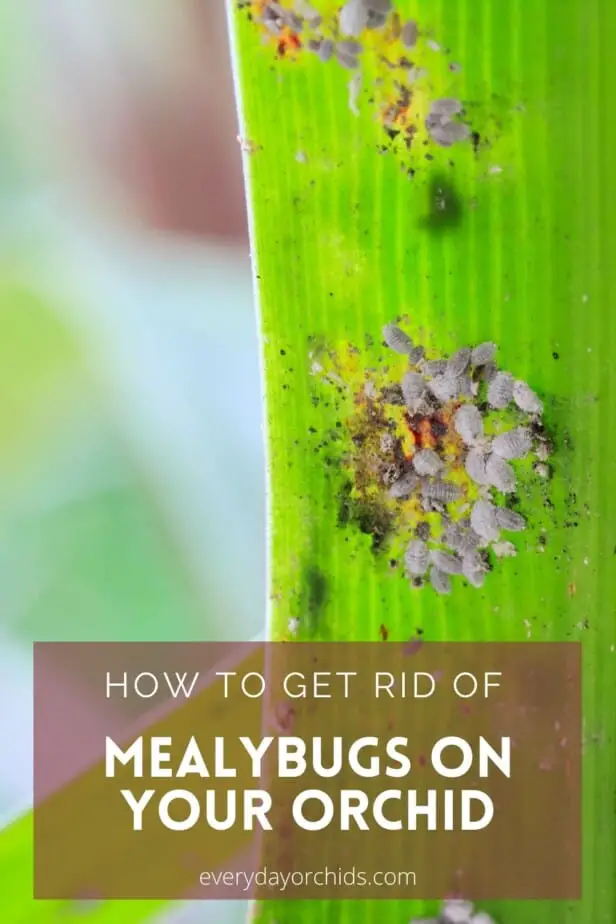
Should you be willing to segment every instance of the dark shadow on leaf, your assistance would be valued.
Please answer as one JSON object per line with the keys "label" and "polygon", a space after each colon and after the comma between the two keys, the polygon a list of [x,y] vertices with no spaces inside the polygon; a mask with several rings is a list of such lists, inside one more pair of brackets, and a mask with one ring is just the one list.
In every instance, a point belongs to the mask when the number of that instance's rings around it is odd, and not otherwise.
{"label": "dark shadow on leaf", "polygon": [[446,233],[461,226],[463,219],[463,207],[462,200],[450,178],[443,173],[433,174],[428,185],[427,214],[421,219],[420,226],[424,229],[435,234]]}
{"label": "dark shadow on leaf", "polygon": [[304,630],[308,637],[314,637],[316,633],[327,639],[328,632],[322,618],[328,602],[329,594],[329,589],[327,577],[319,565],[314,561],[308,560],[302,568],[301,577],[299,607],[300,620]]}

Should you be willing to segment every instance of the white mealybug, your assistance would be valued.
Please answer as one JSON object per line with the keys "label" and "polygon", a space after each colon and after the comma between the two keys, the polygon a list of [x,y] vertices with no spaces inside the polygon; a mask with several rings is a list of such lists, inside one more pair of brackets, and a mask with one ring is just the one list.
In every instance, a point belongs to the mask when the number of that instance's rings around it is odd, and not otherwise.
{"label": "white mealybug", "polygon": [[417,475],[413,472],[407,472],[395,481],[389,488],[389,496],[394,499],[407,499],[411,494],[417,485],[419,480]]}
{"label": "white mealybug", "polygon": [[496,409],[503,409],[507,407],[513,398],[513,378],[510,373],[504,372],[498,372],[489,383],[488,390],[488,402],[490,406]]}
{"label": "white mealybug", "polygon": [[492,361],[494,358],[496,351],[496,345],[492,342],[484,342],[474,348],[471,354],[471,362],[473,366],[483,366]]}
{"label": "white mealybug", "polygon": [[442,550],[432,550],[430,553],[430,558],[433,565],[440,571],[446,574],[451,575],[461,574],[462,568],[462,562],[456,555]]}
{"label": "white mealybug", "polygon": [[463,528],[457,523],[448,522],[445,526],[442,537],[442,542],[457,551],[462,544],[464,532]]}
{"label": "white mealybug", "polygon": [[296,12],[291,10],[284,10],[284,21],[287,26],[294,31],[299,32],[303,29],[303,17]]}
{"label": "white mealybug", "polygon": [[433,566],[430,571],[430,581],[432,586],[437,593],[444,595],[451,593],[451,582],[449,576],[437,568]]}
{"label": "white mealybug", "polygon": [[342,34],[352,36],[358,36],[366,26],[368,19],[368,9],[366,4],[361,0],[349,0],[342,8],[340,12],[339,21],[340,30]]}
{"label": "white mealybug", "polygon": [[338,48],[336,48],[335,54],[338,61],[342,66],[349,70],[356,70],[359,66],[359,61],[356,56],[345,52]]}
{"label": "white mealybug", "polygon": [[412,462],[416,472],[420,475],[426,476],[431,475],[435,475],[442,470],[444,464],[440,457],[433,449],[425,448],[416,453],[413,457]]}
{"label": "white mealybug", "polygon": [[424,374],[431,377],[443,375],[447,366],[447,362],[444,360],[426,360],[422,365],[422,370]]}
{"label": "white mealybug", "polygon": [[486,464],[486,475],[490,484],[503,493],[514,493],[516,486],[516,478],[515,473],[510,464],[497,454],[493,453],[488,458]]}
{"label": "white mealybug", "polygon": [[463,572],[470,571],[486,571],[486,565],[480,553],[476,549],[469,551],[463,555]]}
{"label": "white mealybug", "polygon": [[468,374],[463,374],[456,379],[457,387],[457,397],[473,398],[474,392],[472,380]]}
{"label": "white mealybug", "polygon": [[454,416],[454,426],[456,431],[462,439],[468,445],[472,445],[477,439],[483,435],[483,420],[479,410],[474,404],[466,404],[461,406]]}
{"label": "white mealybug", "polygon": [[468,529],[464,534],[458,548],[455,550],[464,556],[477,550],[482,543],[482,537],[477,534],[473,529]]}
{"label": "white mealybug", "polygon": [[408,49],[413,48],[416,44],[419,34],[418,25],[414,20],[410,20],[403,24],[401,35],[401,40],[404,46]]}
{"label": "white mealybug", "polygon": [[471,349],[466,347],[460,349],[449,358],[446,369],[446,375],[451,378],[457,378],[465,372],[469,364],[471,355]]}
{"label": "white mealybug", "polygon": [[330,39],[323,39],[318,47],[317,52],[320,60],[324,63],[330,60],[334,52],[334,42]]}
{"label": "white mealybug", "polygon": [[[443,147],[449,147],[457,142],[464,141],[471,135],[470,127],[463,123],[457,123],[443,120],[446,118],[437,115],[433,115],[428,119],[426,119],[426,126],[433,141]],[[436,122],[430,120],[436,118]]]}
{"label": "white mealybug", "polygon": [[415,413],[418,405],[426,390],[426,382],[421,374],[414,372],[407,372],[403,377],[401,383],[401,388],[405,403],[411,412]]}
{"label": "white mealybug", "polygon": [[425,542],[420,539],[414,539],[409,542],[405,554],[405,565],[409,574],[415,576],[423,576],[427,570],[429,558],[429,553]]}
{"label": "white mealybug", "polygon": [[471,525],[474,531],[485,540],[490,541],[497,541],[500,534],[496,516],[496,506],[489,501],[484,499],[480,499],[474,505],[471,512]]}
{"label": "white mealybug", "polygon": [[518,513],[503,507],[498,507],[496,515],[498,524],[503,530],[517,532],[526,529],[526,521],[524,517]]}
{"label": "white mealybug", "polygon": [[307,0],[294,0],[293,7],[297,14],[305,19],[311,24],[312,24],[319,15],[318,13]]}
{"label": "white mealybug", "polygon": [[409,353],[409,361],[411,365],[418,365],[422,360],[425,353],[425,349],[422,345],[418,345],[412,349]]}
{"label": "white mealybug", "polygon": [[543,413],[543,404],[533,390],[529,387],[527,383],[521,380],[515,380],[513,388],[513,399],[518,408],[527,413],[532,414],[539,415]]}
{"label": "white mealybug", "polygon": [[368,17],[368,21],[366,27],[367,29],[376,30],[382,28],[386,24],[387,18],[387,14],[379,12],[373,10],[369,10]]}
{"label": "white mealybug", "polygon": [[474,906],[470,901],[461,900],[449,900],[444,902],[439,915],[439,920],[447,924],[470,924],[472,914],[474,910]]}
{"label": "white mealybug", "polygon": [[428,384],[428,388],[437,399],[443,403],[446,403],[455,397],[457,393],[457,381],[445,375],[438,375],[431,379]]}
{"label": "white mealybug", "polygon": [[474,588],[480,588],[483,586],[485,579],[485,569],[481,568],[473,568],[469,560],[465,558],[462,565],[462,574]]}
{"label": "white mealybug", "polygon": [[338,42],[337,49],[344,54],[355,56],[362,52],[363,48],[362,44],[356,41],[348,39],[350,40],[343,40]]}
{"label": "white mealybug", "polygon": [[442,481],[435,479],[424,482],[421,489],[421,493],[423,498],[446,504],[453,503],[462,497],[462,490],[459,485],[449,482]]}
{"label": "white mealybug", "polygon": [[387,14],[392,10],[392,0],[363,0],[366,7],[371,11],[376,13]]}
{"label": "white mealybug", "polygon": [[465,470],[471,479],[477,484],[484,486],[490,484],[490,482],[486,471],[487,455],[477,449],[471,449],[468,453],[465,460]]}
{"label": "white mealybug", "polygon": [[502,540],[496,542],[492,545],[492,549],[497,558],[514,557],[517,555],[517,550],[515,545],[509,541]]}
{"label": "white mealybug", "polygon": [[471,924],[495,924],[494,920],[487,912],[481,911],[474,914],[471,920]]}
{"label": "white mealybug", "polygon": [[488,384],[495,378],[498,373],[497,365],[492,361],[488,361],[484,366],[478,367],[481,374],[481,378]]}
{"label": "white mealybug", "polygon": [[430,115],[436,117],[443,119],[449,119],[453,116],[459,114],[462,110],[462,104],[459,99],[449,98],[442,98],[436,101],[431,105]]}
{"label": "white mealybug", "polygon": [[530,431],[524,427],[519,427],[514,429],[500,434],[494,438],[492,445],[493,452],[505,460],[519,459],[524,457],[531,451],[532,445],[532,437]]}

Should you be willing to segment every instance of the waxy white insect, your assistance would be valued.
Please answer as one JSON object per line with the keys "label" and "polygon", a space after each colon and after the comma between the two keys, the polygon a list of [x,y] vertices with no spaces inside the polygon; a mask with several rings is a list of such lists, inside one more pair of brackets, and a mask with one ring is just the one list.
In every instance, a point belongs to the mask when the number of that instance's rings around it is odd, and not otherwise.
{"label": "waxy white insect", "polygon": [[342,34],[350,36],[359,36],[368,23],[369,10],[363,0],[349,0],[341,9],[339,19],[339,26]]}
{"label": "waxy white insect", "polygon": [[470,924],[474,909],[474,905],[470,901],[461,900],[449,900],[444,902],[439,915],[439,919],[446,924]]}
{"label": "waxy white insect", "polygon": [[471,479],[478,485],[488,485],[490,482],[486,469],[488,455],[478,449],[471,449],[467,454],[465,461],[465,470]]}
{"label": "waxy white insect", "polygon": [[377,12],[373,10],[369,10],[368,15],[368,20],[366,26],[367,29],[376,30],[381,28],[387,23],[387,13]]}
{"label": "waxy white insect", "polygon": [[460,349],[451,356],[447,362],[447,365],[445,375],[455,379],[462,375],[468,367],[471,355],[471,349],[466,347]]}
{"label": "waxy white insect", "polygon": [[456,380],[449,377],[444,374],[433,377],[428,383],[428,387],[432,394],[442,403],[446,403],[456,396],[458,387]]}
{"label": "waxy white insect", "polygon": [[526,529],[526,519],[520,514],[507,508],[502,507],[498,507],[496,515],[498,525],[504,530],[516,532]]}
{"label": "waxy white insect", "polygon": [[402,395],[407,406],[412,413],[416,412],[418,408],[418,404],[426,393],[426,381],[420,373],[412,372],[407,372],[402,379],[401,385]]}
{"label": "waxy white insect", "polygon": [[455,550],[464,557],[465,556],[477,550],[482,543],[482,538],[472,529],[468,529],[464,533],[460,541],[455,548]]}
{"label": "waxy white insect", "polygon": [[494,379],[498,372],[496,364],[492,361],[488,361],[483,365],[477,367],[480,373],[480,377],[489,384]]}
{"label": "waxy white insect", "polygon": [[[442,98],[435,101],[432,105],[430,111],[431,115],[436,115],[442,117],[450,117],[459,114],[462,110],[462,104],[459,99],[451,98]],[[470,349],[469,351],[469,359],[470,357]]]}
{"label": "waxy white insect", "polygon": [[432,479],[422,483],[421,493],[422,497],[446,504],[453,503],[458,500],[464,495],[460,486],[451,482],[447,482],[436,479]]}
{"label": "waxy white insect", "polygon": [[509,405],[513,397],[513,378],[510,373],[504,372],[498,372],[490,382],[488,388],[488,402],[494,409],[504,409]]}
{"label": "waxy white insect", "polygon": [[422,365],[422,371],[424,375],[432,377],[442,375],[444,374],[447,367],[447,361],[438,359],[434,360],[426,360]]}
{"label": "waxy white insect", "polygon": [[473,366],[483,366],[494,359],[496,352],[496,344],[489,342],[484,342],[473,349],[471,356],[471,362]]}
{"label": "waxy white insect", "polygon": [[499,537],[500,533],[496,516],[496,506],[489,501],[484,499],[479,499],[474,505],[471,512],[471,526],[477,534],[488,541],[497,541]]}
{"label": "waxy white insect", "polygon": [[392,323],[384,326],[382,330],[383,339],[389,348],[398,353],[403,354],[408,354],[413,350],[414,346],[412,339],[396,325]]}
{"label": "waxy white insect", "polygon": [[532,446],[532,437],[528,428],[523,427],[519,427],[512,430],[506,431],[495,437],[492,443],[492,449],[495,454],[506,460],[520,459],[527,455],[531,450]]}
{"label": "waxy white insect", "polygon": [[416,472],[420,475],[425,476],[436,475],[443,469],[444,464],[440,457],[433,449],[425,448],[416,453],[413,457],[412,462]]}
{"label": "waxy white insect", "polygon": [[394,482],[389,489],[389,496],[394,499],[407,499],[418,485],[419,479],[417,475],[413,472],[407,472]]}
{"label": "waxy white insect", "polygon": [[317,52],[319,59],[324,63],[328,61],[332,58],[334,51],[334,42],[329,39],[323,39],[318,45]]}
{"label": "waxy white insect", "polygon": [[463,397],[470,398],[474,397],[475,391],[471,377],[466,373],[456,378],[457,388],[457,397]]}
{"label": "waxy white insect", "polygon": [[409,353],[409,361],[411,365],[418,365],[422,360],[425,353],[425,349],[422,345],[418,345],[412,349]]}
{"label": "waxy white insect", "polygon": [[481,588],[485,581],[485,577],[486,571],[482,568],[474,568],[468,559],[463,559],[462,574],[474,588]]}
{"label": "waxy white insect", "polygon": [[459,122],[443,122],[431,123],[427,118],[426,125],[431,137],[434,141],[442,147],[449,147],[458,142],[466,140],[470,135],[470,129],[466,124]]}
{"label": "waxy white insect", "polygon": [[408,545],[405,554],[405,565],[408,573],[414,576],[423,576],[428,568],[429,558],[429,553],[425,542],[420,539],[412,539]]}
{"label": "waxy white insect", "polygon": [[430,569],[430,583],[436,592],[442,595],[446,595],[451,593],[451,581],[449,576],[434,566]]}
{"label": "waxy white insect", "polygon": [[475,548],[474,550],[470,550],[462,556],[464,574],[467,571],[486,571],[487,568],[481,554]]}
{"label": "waxy white insect", "polygon": [[392,0],[363,0],[366,7],[371,11],[376,13],[385,14],[389,13],[392,10],[393,6]]}
{"label": "waxy white insect", "polygon": [[478,408],[472,404],[464,404],[457,411],[454,418],[454,426],[456,431],[467,445],[472,445],[477,439],[483,435],[484,429],[482,416]]}
{"label": "waxy white insect", "polygon": [[483,911],[479,911],[472,915],[470,924],[495,924],[494,920],[488,913]]}
{"label": "waxy white insect", "polygon": [[435,549],[430,552],[430,559],[433,565],[440,571],[449,575],[455,575],[462,573],[462,560],[453,554],[439,549]]}
{"label": "waxy white insect", "polygon": [[362,44],[353,40],[348,39],[337,42],[337,50],[346,55],[356,56],[362,52],[363,48]]}
{"label": "waxy white insect", "polygon": [[442,542],[456,551],[458,551],[463,539],[464,531],[463,527],[457,523],[448,522],[445,526],[442,537]]}
{"label": "waxy white insect", "polygon": [[349,70],[356,70],[359,66],[359,60],[355,55],[344,52],[340,48],[336,48],[335,54],[338,61],[342,66]]}
{"label": "waxy white insect", "polygon": [[491,547],[497,558],[514,557],[517,555],[517,550],[515,545],[511,541],[502,540],[493,543]]}
{"label": "waxy white insect", "polygon": [[536,394],[527,383],[521,380],[515,380],[513,387],[513,398],[516,405],[523,411],[530,414],[539,415],[543,413],[543,404]]}
{"label": "waxy white insect", "polygon": [[516,487],[516,477],[512,466],[496,453],[492,453],[488,458],[486,464],[486,477],[491,485],[503,493],[512,493]]}
{"label": "waxy white insect", "polygon": [[402,28],[401,35],[401,40],[403,44],[407,49],[411,49],[416,45],[419,34],[418,24],[414,20],[410,20],[405,22]]}

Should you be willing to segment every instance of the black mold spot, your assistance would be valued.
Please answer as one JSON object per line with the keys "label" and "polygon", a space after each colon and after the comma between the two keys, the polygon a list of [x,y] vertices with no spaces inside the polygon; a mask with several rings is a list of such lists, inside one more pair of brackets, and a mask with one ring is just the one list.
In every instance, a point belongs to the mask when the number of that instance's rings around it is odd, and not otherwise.
{"label": "black mold spot", "polygon": [[375,501],[374,502],[351,497],[352,486],[349,482],[345,482],[339,491],[338,526],[353,526],[362,533],[371,537],[371,549],[375,554],[382,548],[393,526],[392,514],[385,506]]}

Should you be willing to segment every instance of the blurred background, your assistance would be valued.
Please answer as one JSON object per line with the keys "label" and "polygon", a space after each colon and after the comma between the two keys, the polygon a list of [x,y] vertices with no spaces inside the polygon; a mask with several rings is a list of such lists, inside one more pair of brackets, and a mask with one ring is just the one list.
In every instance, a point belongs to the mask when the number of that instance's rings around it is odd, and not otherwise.
{"label": "blurred background", "polygon": [[[0,777],[0,821],[4,826],[31,806],[31,645],[34,640],[184,640],[251,639],[262,631],[265,609],[264,476],[257,338],[252,296],[240,152],[223,0],[0,0],[0,435],[0,689],[2,693],[0,736],[11,742],[12,762],[3,761]],[[203,903],[166,912],[160,921],[242,920],[242,904],[207,914]]]}

